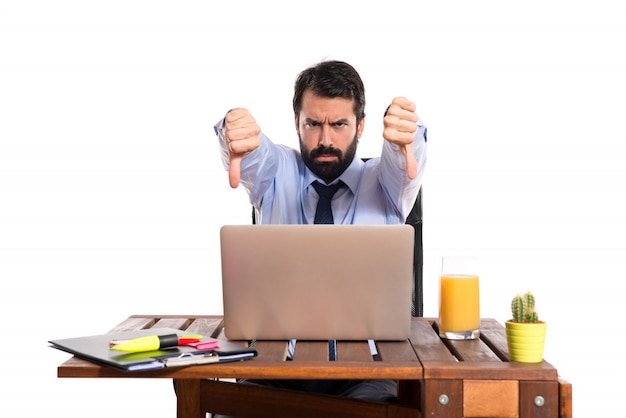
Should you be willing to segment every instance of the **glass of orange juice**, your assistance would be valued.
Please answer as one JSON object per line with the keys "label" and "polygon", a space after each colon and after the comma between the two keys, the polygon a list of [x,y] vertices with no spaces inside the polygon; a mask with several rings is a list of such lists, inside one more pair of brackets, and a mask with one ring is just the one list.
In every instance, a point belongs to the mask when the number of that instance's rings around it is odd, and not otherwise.
{"label": "glass of orange juice", "polygon": [[480,309],[479,286],[476,257],[443,257],[442,261],[439,292],[439,335],[444,338],[456,340],[474,339],[480,337]]}

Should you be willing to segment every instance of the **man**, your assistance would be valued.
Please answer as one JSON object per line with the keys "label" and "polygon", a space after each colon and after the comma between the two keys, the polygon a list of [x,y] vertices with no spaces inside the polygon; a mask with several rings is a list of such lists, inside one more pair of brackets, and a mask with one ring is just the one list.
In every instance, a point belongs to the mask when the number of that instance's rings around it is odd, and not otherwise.
{"label": "man", "polygon": [[[231,188],[242,184],[248,193],[259,223],[304,224],[319,223],[316,214],[317,202],[324,193],[323,186],[336,186],[331,197],[332,223],[353,224],[398,224],[404,222],[414,203],[420,188],[426,157],[426,129],[415,112],[416,105],[402,96],[393,99],[384,117],[383,146],[381,156],[364,162],[356,156],[358,142],[364,130],[365,114],[365,95],[362,80],[353,67],[342,61],[324,61],[302,71],[296,80],[293,104],[296,131],[300,142],[300,152],[290,147],[275,144],[263,134],[255,119],[248,110],[241,108],[231,110],[215,127],[221,146],[223,164],[228,171]],[[331,381],[256,381],[251,383],[262,384],[372,400],[388,401],[396,397],[396,384],[391,381]]]}

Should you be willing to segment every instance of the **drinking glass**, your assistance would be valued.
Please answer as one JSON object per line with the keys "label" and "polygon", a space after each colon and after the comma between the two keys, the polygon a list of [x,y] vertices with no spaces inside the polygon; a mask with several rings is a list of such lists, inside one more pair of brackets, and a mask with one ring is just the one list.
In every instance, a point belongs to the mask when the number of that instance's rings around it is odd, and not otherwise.
{"label": "drinking glass", "polygon": [[439,293],[439,335],[444,338],[456,340],[474,339],[480,337],[480,314],[479,284],[476,257],[443,257],[442,260]]}

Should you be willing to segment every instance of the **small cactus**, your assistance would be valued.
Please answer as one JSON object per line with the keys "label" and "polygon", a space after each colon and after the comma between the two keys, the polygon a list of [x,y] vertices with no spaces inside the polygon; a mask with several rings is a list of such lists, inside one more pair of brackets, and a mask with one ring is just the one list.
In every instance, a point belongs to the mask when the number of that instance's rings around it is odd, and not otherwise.
{"label": "small cactus", "polygon": [[514,322],[519,322],[532,323],[539,322],[538,314],[535,310],[535,299],[531,292],[528,292],[522,296],[523,295],[518,295],[514,297],[511,304],[511,308]]}

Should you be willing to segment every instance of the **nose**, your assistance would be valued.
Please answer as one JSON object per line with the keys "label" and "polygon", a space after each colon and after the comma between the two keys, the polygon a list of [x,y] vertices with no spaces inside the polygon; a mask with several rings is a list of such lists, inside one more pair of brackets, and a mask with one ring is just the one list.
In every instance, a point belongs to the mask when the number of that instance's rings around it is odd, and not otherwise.
{"label": "nose", "polygon": [[324,123],[322,126],[321,135],[319,141],[319,145],[326,146],[324,147],[328,147],[333,144],[332,143],[331,132],[331,128],[329,124]]}

